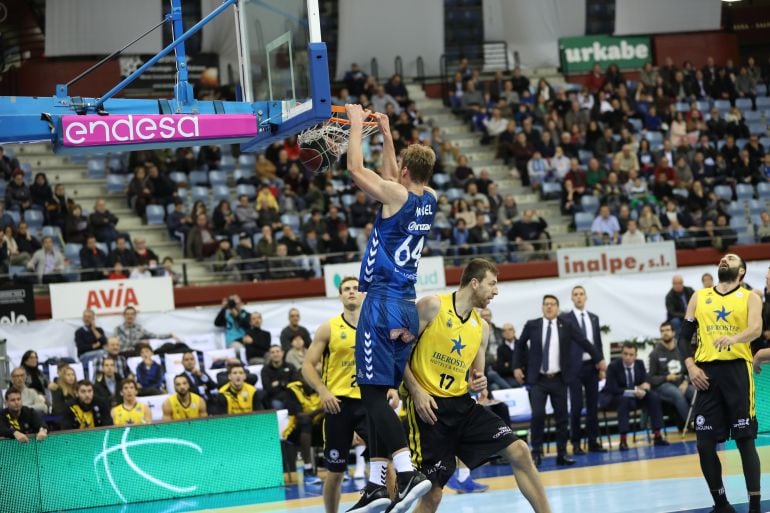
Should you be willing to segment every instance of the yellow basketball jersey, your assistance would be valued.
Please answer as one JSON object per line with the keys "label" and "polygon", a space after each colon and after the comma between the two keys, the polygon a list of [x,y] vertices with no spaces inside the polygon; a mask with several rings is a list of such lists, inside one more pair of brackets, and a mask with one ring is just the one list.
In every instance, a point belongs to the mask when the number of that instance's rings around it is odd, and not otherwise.
{"label": "yellow basketball jersey", "polygon": [[176,420],[180,420],[200,417],[200,406],[202,401],[201,397],[194,393],[190,393],[190,404],[186,407],[183,406],[179,399],[178,394],[174,394],[169,397],[169,401],[172,412],[172,419]]}
{"label": "yellow basketball jersey", "polygon": [[253,411],[253,402],[256,391],[255,387],[248,383],[244,383],[240,391],[236,392],[230,388],[229,382],[218,390],[226,397],[228,409],[228,414],[233,414],[248,413]]}
{"label": "yellow basketball jersey", "polygon": [[147,406],[141,403],[137,402],[133,408],[127,410],[122,403],[112,408],[112,416],[114,425],[130,425],[145,424],[144,417]]}
{"label": "yellow basketball jersey", "polygon": [[85,411],[77,404],[73,404],[70,408],[78,424],[78,429],[86,429],[94,427],[94,419],[92,410]]}
{"label": "yellow basketball jersey", "polygon": [[712,343],[721,336],[732,336],[745,330],[748,323],[748,301],[751,293],[742,287],[738,287],[725,295],[720,294],[713,288],[699,290],[697,299],[696,318],[698,325],[698,344],[695,356],[695,362],[742,359],[752,363],[752,355],[749,343],[736,344],[726,349],[717,350]]}
{"label": "yellow basketball jersey", "polygon": [[356,328],[350,325],[344,318],[342,314],[329,319],[330,331],[330,338],[323,355],[322,368],[322,380],[331,393],[336,396],[360,399],[360,390],[357,386],[356,379],[355,348]]}
{"label": "yellow basketball jersey", "polygon": [[439,295],[441,305],[438,314],[422,333],[412,352],[410,363],[410,367],[417,381],[429,394],[439,397],[456,397],[468,393],[467,386],[468,373],[481,345],[483,332],[482,320],[475,308],[466,320],[462,320],[456,313],[454,303],[454,293]]}

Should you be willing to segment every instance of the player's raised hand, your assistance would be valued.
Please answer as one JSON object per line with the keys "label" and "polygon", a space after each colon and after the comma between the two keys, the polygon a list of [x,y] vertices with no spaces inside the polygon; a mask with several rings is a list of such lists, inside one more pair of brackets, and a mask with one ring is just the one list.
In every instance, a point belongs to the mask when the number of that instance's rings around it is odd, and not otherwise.
{"label": "player's raised hand", "polygon": [[416,412],[424,422],[430,425],[434,425],[437,421],[437,417],[434,410],[438,409],[437,405],[432,397],[423,390],[415,390],[412,394]]}
{"label": "player's raised hand", "polygon": [[390,122],[389,118],[386,114],[377,112],[373,114],[377,121],[378,127],[381,133],[386,134],[390,133],[390,129],[389,122]]}
{"label": "player's raised hand", "polygon": [[359,125],[364,121],[365,117],[364,111],[361,105],[357,104],[346,104],[345,107],[348,118],[351,124],[355,124]]}
{"label": "player's raised hand", "polygon": [[324,411],[330,414],[338,414],[341,410],[341,401],[332,394],[327,390],[325,390],[318,393],[321,399]]}

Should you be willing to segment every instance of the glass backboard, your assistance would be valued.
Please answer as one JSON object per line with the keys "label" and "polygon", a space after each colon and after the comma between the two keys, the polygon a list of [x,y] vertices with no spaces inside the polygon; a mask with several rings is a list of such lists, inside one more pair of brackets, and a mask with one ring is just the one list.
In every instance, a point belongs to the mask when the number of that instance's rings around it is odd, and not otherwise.
{"label": "glass backboard", "polygon": [[308,43],[321,41],[319,16],[317,0],[241,0],[238,5],[236,25],[238,29],[239,52],[241,57],[241,82],[245,102],[265,101],[279,101],[301,103],[311,98],[311,82],[308,53]]}

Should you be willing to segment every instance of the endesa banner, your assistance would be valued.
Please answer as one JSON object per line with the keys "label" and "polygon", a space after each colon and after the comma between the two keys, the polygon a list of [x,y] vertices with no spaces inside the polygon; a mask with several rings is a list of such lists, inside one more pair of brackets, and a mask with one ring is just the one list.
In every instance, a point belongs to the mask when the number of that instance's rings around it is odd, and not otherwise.
{"label": "endesa banner", "polygon": [[597,246],[581,248],[558,249],[557,254],[559,277],[573,277],[620,274],[631,274],[655,271],[675,270],[677,266],[675,245],[673,241],[643,244],[637,245]]}
{"label": "endesa banner", "polygon": [[196,141],[255,137],[258,132],[258,121],[256,115],[242,114],[213,114],[203,115],[179,114],[157,115],[131,114],[129,115],[66,115],[61,117],[61,145],[70,148],[188,141],[192,144]]}
{"label": "endesa banner", "polygon": [[61,319],[80,318],[84,309],[91,309],[98,315],[121,314],[126,307],[133,306],[140,312],[161,312],[173,310],[175,306],[172,280],[167,277],[129,280],[114,280],[92,281],[58,284],[50,284],[50,296],[53,319]]}

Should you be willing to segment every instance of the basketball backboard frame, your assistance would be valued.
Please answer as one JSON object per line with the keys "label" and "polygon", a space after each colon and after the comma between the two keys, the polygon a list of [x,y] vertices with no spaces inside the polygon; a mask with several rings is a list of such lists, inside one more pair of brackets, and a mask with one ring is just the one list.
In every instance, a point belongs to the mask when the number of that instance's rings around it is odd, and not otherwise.
{"label": "basketball backboard frame", "polygon": [[[326,45],[321,41],[320,22],[317,0],[226,0],[211,13],[185,32],[182,26],[182,0],[171,0],[172,12],[163,20],[174,24],[174,40],[154,57],[99,98],[81,98],[68,95],[68,84],[58,84],[53,97],[0,97],[0,143],[17,143],[51,141],[57,153],[79,154],[141,149],[157,149],[206,144],[241,144],[242,152],[257,151],[274,141],[300,132],[331,117],[331,98]],[[304,3],[302,17],[291,32],[292,36],[300,37],[307,64],[302,76],[293,75],[297,46],[292,43],[289,47],[292,93],[289,97],[276,91],[272,99],[250,97],[252,101],[200,101],[195,99],[187,79],[184,42],[215,17],[233,6],[237,18],[250,9],[259,13],[282,8],[299,1]],[[174,98],[166,100],[115,98],[121,91],[147,69],[172,52],[176,53],[178,84],[174,91]],[[203,130],[188,137],[189,130],[178,130],[173,138],[160,134],[163,123],[193,126],[187,118],[194,118],[195,126],[206,124],[212,131]],[[254,44],[238,39],[244,52],[253,50]],[[229,133],[228,127],[237,119],[240,131]],[[297,78],[304,80],[305,90],[299,91],[295,87]],[[250,60],[240,67],[250,74],[253,70]],[[76,141],[90,139],[98,142],[77,146]],[[253,120],[252,129],[243,129],[249,117]],[[69,132],[79,137],[67,138],[67,126],[74,127]],[[157,132],[158,137],[148,137],[148,130]],[[270,47],[273,52],[282,45],[276,43]]]}

